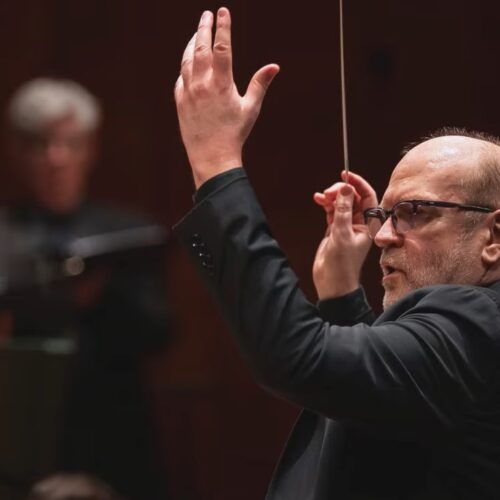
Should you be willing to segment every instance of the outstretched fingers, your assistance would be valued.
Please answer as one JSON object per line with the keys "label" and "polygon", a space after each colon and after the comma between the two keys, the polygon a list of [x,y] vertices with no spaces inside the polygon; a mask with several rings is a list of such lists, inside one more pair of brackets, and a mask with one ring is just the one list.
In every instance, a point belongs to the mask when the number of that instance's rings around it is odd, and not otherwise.
{"label": "outstretched fingers", "polygon": [[232,85],[233,80],[232,65],[231,25],[231,18],[228,8],[220,8],[217,13],[216,26],[216,30],[213,49],[213,75],[215,80],[219,87],[226,88]]}
{"label": "outstretched fingers", "polygon": [[183,84],[183,86],[188,86],[191,80],[193,60],[194,53],[194,49],[196,37],[196,32],[190,40],[187,45],[185,49],[182,57],[181,66],[181,75],[180,73],[181,80],[178,80],[178,85]]}
{"label": "outstretched fingers", "polygon": [[195,40],[192,73],[192,79],[193,83],[198,83],[204,80],[212,67],[212,38],[213,16],[212,12],[206,10],[201,16]]}
{"label": "outstretched fingers", "polygon": [[233,80],[231,40],[231,17],[228,9],[220,8],[216,15],[216,28],[212,47],[212,29],[214,22],[214,15],[209,11],[205,11],[201,17],[194,41],[189,43],[184,55],[181,73],[176,85],[175,95],[182,138],[187,151],[197,187],[215,175],[241,164],[242,148],[256,120],[265,91],[278,70],[276,65],[266,66],[257,72],[249,86],[248,96],[240,97]]}

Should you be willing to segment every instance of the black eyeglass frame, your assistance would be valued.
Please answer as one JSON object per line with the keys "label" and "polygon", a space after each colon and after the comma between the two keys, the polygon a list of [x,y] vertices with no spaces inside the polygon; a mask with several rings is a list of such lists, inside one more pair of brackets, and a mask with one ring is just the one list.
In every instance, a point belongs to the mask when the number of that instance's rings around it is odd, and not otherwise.
{"label": "black eyeglass frame", "polygon": [[[404,234],[414,228],[414,219],[412,219],[409,230],[402,232],[398,230],[398,220],[395,212],[398,206],[402,204],[412,204],[412,216],[416,215],[419,206],[425,206],[445,208],[456,208],[465,211],[473,211],[485,213],[490,213],[494,211],[494,209],[488,207],[464,204],[442,201],[420,200],[402,200],[394,205],[391,209],[387,210],[381,207],[377,207],[369,208],[363,211],[365,225],[368,225],[368,218],[375,218],[379,220],[382,226],[390,217],[395,232],[400,235]],[[376,235],[370,235],[373,237]]]}

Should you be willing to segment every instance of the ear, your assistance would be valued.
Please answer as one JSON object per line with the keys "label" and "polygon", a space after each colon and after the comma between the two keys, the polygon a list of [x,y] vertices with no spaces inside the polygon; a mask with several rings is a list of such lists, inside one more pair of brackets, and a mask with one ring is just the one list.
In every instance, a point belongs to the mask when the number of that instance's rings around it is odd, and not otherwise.
{"label": "ear", "polygon": [[482,250],[481,257],[484,264],[488,267],[494,266],[500,262],[500,210],[498,210],[490,215],[489,228],[489,238],[487,243]]}

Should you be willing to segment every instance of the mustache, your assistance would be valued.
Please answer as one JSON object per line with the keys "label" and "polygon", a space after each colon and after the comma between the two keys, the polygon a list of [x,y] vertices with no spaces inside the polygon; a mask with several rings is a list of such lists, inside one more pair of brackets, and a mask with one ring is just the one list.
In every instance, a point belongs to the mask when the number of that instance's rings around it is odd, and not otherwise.
{"label": "mustache", "polygon": [[379,262],[379,264],[382,270],[389,268],[396,270],[404,270],[406,266],[404,257],[400,256],[388,255],[382,252]]}

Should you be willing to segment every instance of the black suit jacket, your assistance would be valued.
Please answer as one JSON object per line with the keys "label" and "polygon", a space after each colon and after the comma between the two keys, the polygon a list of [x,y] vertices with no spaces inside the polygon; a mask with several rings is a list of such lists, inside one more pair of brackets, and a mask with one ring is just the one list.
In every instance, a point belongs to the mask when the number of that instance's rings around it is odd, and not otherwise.
{"label": "black suit jacket", "polygon": [[371,325],[358,320],[371,321],[360,291],[321,306],[322,313],[305,298],[292,271],[274,239],[244,173],[241,169],[213,187],[175,229],[189,247],[191,255],[229,323],[243,354],[261,384],[271,391],[304,407],[275,473],[267,498],[271,500],[466,499],[500,499],[500,342],[499,283],[487,288],[452,285],[429,287],[415,291],[389,309]]}

